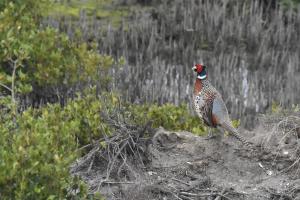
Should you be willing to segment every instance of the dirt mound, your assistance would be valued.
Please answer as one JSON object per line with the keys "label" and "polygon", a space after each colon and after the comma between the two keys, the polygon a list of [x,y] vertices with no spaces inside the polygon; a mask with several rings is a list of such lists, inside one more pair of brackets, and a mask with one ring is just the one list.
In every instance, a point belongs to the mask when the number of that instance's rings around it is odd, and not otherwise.
{"label": "dirt mound", "polygon": [[185,200],[198,199],[294,199],[300,199],[300,170],[299,166],[300,154],[300,121],[299,115],[283,117],[269,124],[265,120],[264,125],[251,132],[241,131],[242,135],[257,145],[255,151],[244,148],[234,137],[222,136],[208,140],[188,132],[169,132],[160,127],[148,140],[140,133],[146,130],[133,129],[123,126],[113,139],[108,140],[108,146],[101,149],[99,145],[94,146],[89,153],[74,164],[71,171],[75,175],[79,175],[89,184],[91,193],[98,191],[107,199],[181,199]]}

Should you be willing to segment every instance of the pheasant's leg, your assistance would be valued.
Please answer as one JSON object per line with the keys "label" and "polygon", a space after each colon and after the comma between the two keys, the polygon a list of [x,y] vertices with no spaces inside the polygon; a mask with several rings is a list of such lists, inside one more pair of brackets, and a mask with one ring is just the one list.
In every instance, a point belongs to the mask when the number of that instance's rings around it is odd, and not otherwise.
{"label": "pheasant's leg", "polygon": [[208,140],[215,138],[216,138],[216,137],[215,133],[214,135],[212,130],[209,126],[208,131],[208,135],[203,139]]}

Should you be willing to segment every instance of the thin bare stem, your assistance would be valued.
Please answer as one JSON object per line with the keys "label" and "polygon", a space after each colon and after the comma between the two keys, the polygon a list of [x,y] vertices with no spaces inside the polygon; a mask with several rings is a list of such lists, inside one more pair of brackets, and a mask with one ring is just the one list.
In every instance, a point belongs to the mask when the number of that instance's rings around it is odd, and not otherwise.
{"label": "thin bare stem", "polygon": [[12,93],[12,89],[7,86],[4,84],[0,82],[0,86],[1,86],[8,90]]}
{"label": "thin bare stem", "polygon": [[11,92],[12,102],[14,106],[16,102],[15,97],[15,84],[16,70],[18,66],[17,64],[18,60],[12,60],[13,66],[12,78],[11,87]]}

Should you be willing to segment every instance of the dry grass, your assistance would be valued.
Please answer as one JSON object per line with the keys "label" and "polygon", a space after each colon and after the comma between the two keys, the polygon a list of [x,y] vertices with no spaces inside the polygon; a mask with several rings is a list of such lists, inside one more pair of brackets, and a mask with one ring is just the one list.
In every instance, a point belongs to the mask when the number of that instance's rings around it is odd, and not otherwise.
{"label": "dry grass", "polygon": [[[154,133],[149,124],[148,124],[143,127],[129,124],[118,114],[110,116],[106,113],[102,112],[102,116],[114,130],[112,135],[104,135],[104,137],[79,149],[80,151],[85,149],[88,153],[74,163],[70,172],[83,176],[93,176],[92,171],[100,170],[97,176],[98,182],[96,183],[90,184],[90,191],[96,192],[105,184],[131,184],[137,179],[135,170],[138,168],[143,168],[148,161],[146,156],[147,152],[147,142],[149,142],[150,135]],[[145,136],[149,133],[148,137]]]}
{"label": "dry grass", "polygon": [[294,171],[293,172],[295,176],[300,176],[300,116],[300,112],[291,112],[285,114],[279,113],[266,115],[261,118],[260,121],[263,126],[259,129],[263,129],[262,133],[259,137],[261,142],[260,144],[263,148],[273,152],[275,156],[273,162],[276,162],[281,160],[285,160],[291,164],[285,166],[282,170],[281,168],[281,173],[290,171]]}

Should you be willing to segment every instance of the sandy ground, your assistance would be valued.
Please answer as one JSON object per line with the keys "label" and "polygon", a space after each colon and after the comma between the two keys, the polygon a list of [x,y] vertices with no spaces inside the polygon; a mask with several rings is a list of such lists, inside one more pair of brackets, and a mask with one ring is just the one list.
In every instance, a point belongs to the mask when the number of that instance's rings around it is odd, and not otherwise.
{"label": "sandy ground", "polygon": [[[95,148],[93,155],[91,152],[73,165],[71,171],[75,175],[79,175],[89,184],[91,193],[98,191],[107,199],[146,199],[161,199],[165,200],[172,199],[186,200],[203,199],[212,199],[216,200],[227,199],[233,200],[237,199],[258,200],[272,199],[276,200],[295,199],[300,200],[300,171],[299,166],[300,148],[300,132],[298,118],[289,118],[281,118],[271,125],[266,123],[259,126],[253,131],[240,131],[243,136],[256,145],[255,150],[250,150],[243,146],[233,137],[220,135],[209,140],[203,137],[196,136],[188,132],[177,132],[167,131],[162,128],[158,129],[147,142],[143,143],[143,148],[138,155],[128,153],[126,157],[122,154],[115,156],[112,162],[103,152]],[[284,123],[283,120],[294,123]]]}

